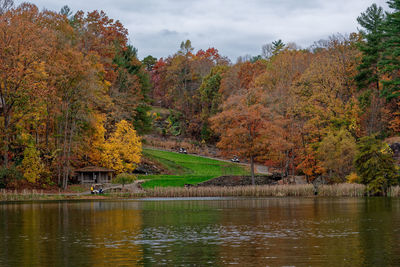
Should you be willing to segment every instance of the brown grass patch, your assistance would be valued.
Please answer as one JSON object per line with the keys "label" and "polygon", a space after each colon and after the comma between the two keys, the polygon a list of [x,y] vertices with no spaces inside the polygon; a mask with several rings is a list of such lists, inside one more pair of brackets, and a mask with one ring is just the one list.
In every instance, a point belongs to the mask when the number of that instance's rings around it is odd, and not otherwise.
{"label": "brown grass patch", "polygon": [[[314,186],[310,184],[304,185],[271,185],[249,186],[221,187],[191,187],[187,188],[165,187],[159,187],[148,190],[146,195],[152,197],[289,197],[310,197],[315,195]],[[337,184],[335,185],[326,185],[318,187],[318,196],[329,197],[362,197],[364,194],[365,186],[358,184]]]}

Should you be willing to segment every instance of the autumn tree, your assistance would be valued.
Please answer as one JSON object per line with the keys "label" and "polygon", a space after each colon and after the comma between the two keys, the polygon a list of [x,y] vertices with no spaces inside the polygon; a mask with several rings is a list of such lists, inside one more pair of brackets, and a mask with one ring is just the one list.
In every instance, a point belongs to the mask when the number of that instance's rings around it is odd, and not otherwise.
{"label": "autumn tree", "polygon": [[34,144],[29,144],[25,149],[23,153],[23,159],[21,164],[21,168],[23,173],[24,178],[28,181],[32,183],[35,183],[39,181],[44,170],[44,166],[40,157],[40,153],[39,152],[33,145]]}
{"label": "autumn tree", "polygon": [[270,110],[271,126],[270,131],[271,131],[268,150],[265,157],[268,165],[274,167],[281,169],[284,175],[291,173],[293,176],[295,172],[296,159],[300,157],[302,144],[301,139],[302,128],[303,126],[302,121],[296,118],[297,112],[294,108],[297,104],[298,98],[292,93],[292,86],[297,83],[299,78],[309,67],[312,56],[308,51],[285,50],[268,60],[268,64],[264,72],[255,78],[254,83],[257,87],[262,88],[264,101]]}
{"label": "autumn tree", "polygon": [[14,131],[13,127],[18,122],[23,119],[25,114],[35,107],[36,98],[42,95],[44,87],[44,82],[46,75],[45,70],[44,59],[50,50],[49,47],[53,39],[52,33],[46,28],[40,25],[41,19],[41,15],[36,6],[25,3],[15,9],[11,9],[0,15],[0,31],[3,33],[0,38],[0,80],[0,98],[2,138],[3,166],[8,167],[10,144],[10,138]]}
{"label": "autumn tree", "polygon": [[[183,115],[179,126],[181,135],[200,140],[203,133],[208,132],[207,119],[203,115],[203,104],[202,100],[205,86],[205,79],[208,80],[213,68],[217,66],[227,66],[228,60],[219,54],[218,50],[214,48],[209,48],[206,50],[199,49],[196,53],[188,39],[186,42],[182,42],[179,51],[166,59],[160,58],[151,70],[151,79],[153,87],[151,94],[153,98],[153,103],[160,106],[173,109],[175,113]],[[214,86],[214,90],[220,90]]]}
{"label": "autumn tree", "polygon": [[131,124],[124,120],[123,120],[116,124],[116,129],[107,140],[104,146],[104,151],[102,157],[101,164],[105,167],[113,169],[118,173],[131,172],[136,168],[140,161],[141,154],[142,148],[141,141]]}
{"label": "autumn tree", "polygon": [[93,114],[89,122],[89,133],[84,137],[84,141],[80,144],[78,156],[83,163],[91,165],[96,166],[101,164],[102,156],[104,152],[105,140],[106,134],[106,130],[104,126],[106,119],[106,114]]}
{"label": "autumn tree", "polygon": [[321,164],[328,176],[331,181],[341,182],[345,182],[345,177],[351,173],[353,169],[353,161],[357,150],[356,145],[356,141],[354,137],[347,131],[344,129],[335,132],[331,132],[326,135],[322,140],[317,151],[317,156],[321,163]]}
{"label": "autumn tree", "polygon": [[257,157],[263,154],[267,147],[266,139],[269,131],[269,111],[260,101],[260,92],[255,89],[244,91],[229,98],[223,105],[222,112],[216,115],[210,119],[212,128],[216,133],[220,135],[220,140],[216,145],[228,154],[236,154],[249,159],[251,167],[252,184],[255,185],[254,172],[254,163]]}
{"label": "autumn tree", "polygon": [[[337,36],[332,38],[327,44],[326,48],[319,50],[313,57],[308,68],[299,78],[295,85],[291,89],[297,100],[293,102],[292,111],[293,115],[301,127],[301,139],[304,147],[302,159],[300,159],[300,166],[309,166],[306,164],[301,164],[301,160],[308,160],[308,163],[315,163],[319,162],[315,157],[318,145],[328,133],[344,128],[355,137],[361,136],[360,111],[358,100],[355,96],[357,91],[353,78],[356,73],[356,60],[358,56],[358,51],[355,45],[358,36],[343,37],[345,36]],[[318,169],[323,166],[316,167],[310,169]]]}

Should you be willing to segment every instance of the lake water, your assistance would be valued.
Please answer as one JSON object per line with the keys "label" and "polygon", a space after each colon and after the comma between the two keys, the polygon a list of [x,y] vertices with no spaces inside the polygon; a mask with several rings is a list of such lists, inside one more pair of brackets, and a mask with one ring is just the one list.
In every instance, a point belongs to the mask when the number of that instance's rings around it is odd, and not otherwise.
{"label": "lake water", "polygon": [[66,202],[0,203],[0,266],[157,266],[161,265],[176,266],[223,266],[227,265],[250,266],[400,266],[400,199],[379,198],[363,199],[285,198],[246,199],[211,199],[176,199],[172,200],[160,199],[120,201]]}

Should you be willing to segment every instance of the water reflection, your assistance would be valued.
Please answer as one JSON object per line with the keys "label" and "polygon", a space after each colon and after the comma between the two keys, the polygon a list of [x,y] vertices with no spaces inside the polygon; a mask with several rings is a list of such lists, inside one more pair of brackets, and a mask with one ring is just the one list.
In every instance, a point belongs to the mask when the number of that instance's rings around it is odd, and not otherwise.
{"label": "water reflection", "polygon": [[0,204],[0,266],[113,266],[174,265],[201,265],[218,266],[231,264],[259,266],[280,266],[284,265],[301,266],[398,266],[400,262],[399,228],[400,224],[400,201],[396,199],[337,199],[305,198],[270,198],[268,199],[235,199],[123,201],[85,202],[64,202],[17,204]]}

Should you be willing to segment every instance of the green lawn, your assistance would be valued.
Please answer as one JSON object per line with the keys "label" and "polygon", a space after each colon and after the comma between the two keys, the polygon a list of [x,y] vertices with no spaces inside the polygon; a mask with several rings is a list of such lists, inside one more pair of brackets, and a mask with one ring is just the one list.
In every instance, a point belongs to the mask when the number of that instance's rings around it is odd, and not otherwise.
{"label": "green lawn", "polygon": [[174,175],[149,175],[147,176],[143,175],[138,178],[148,180],[142,186],[146,188],[153,188],[157,186],[164,187],[171,186],[182,187],[186,184],[195,184],[223,175],[245,175],[249,173],[246,169],[239,165],[221,161],[196,156],[164,151],[149,149],[144,149],[143,152],[144,156],[154,161],[158,161]]}

